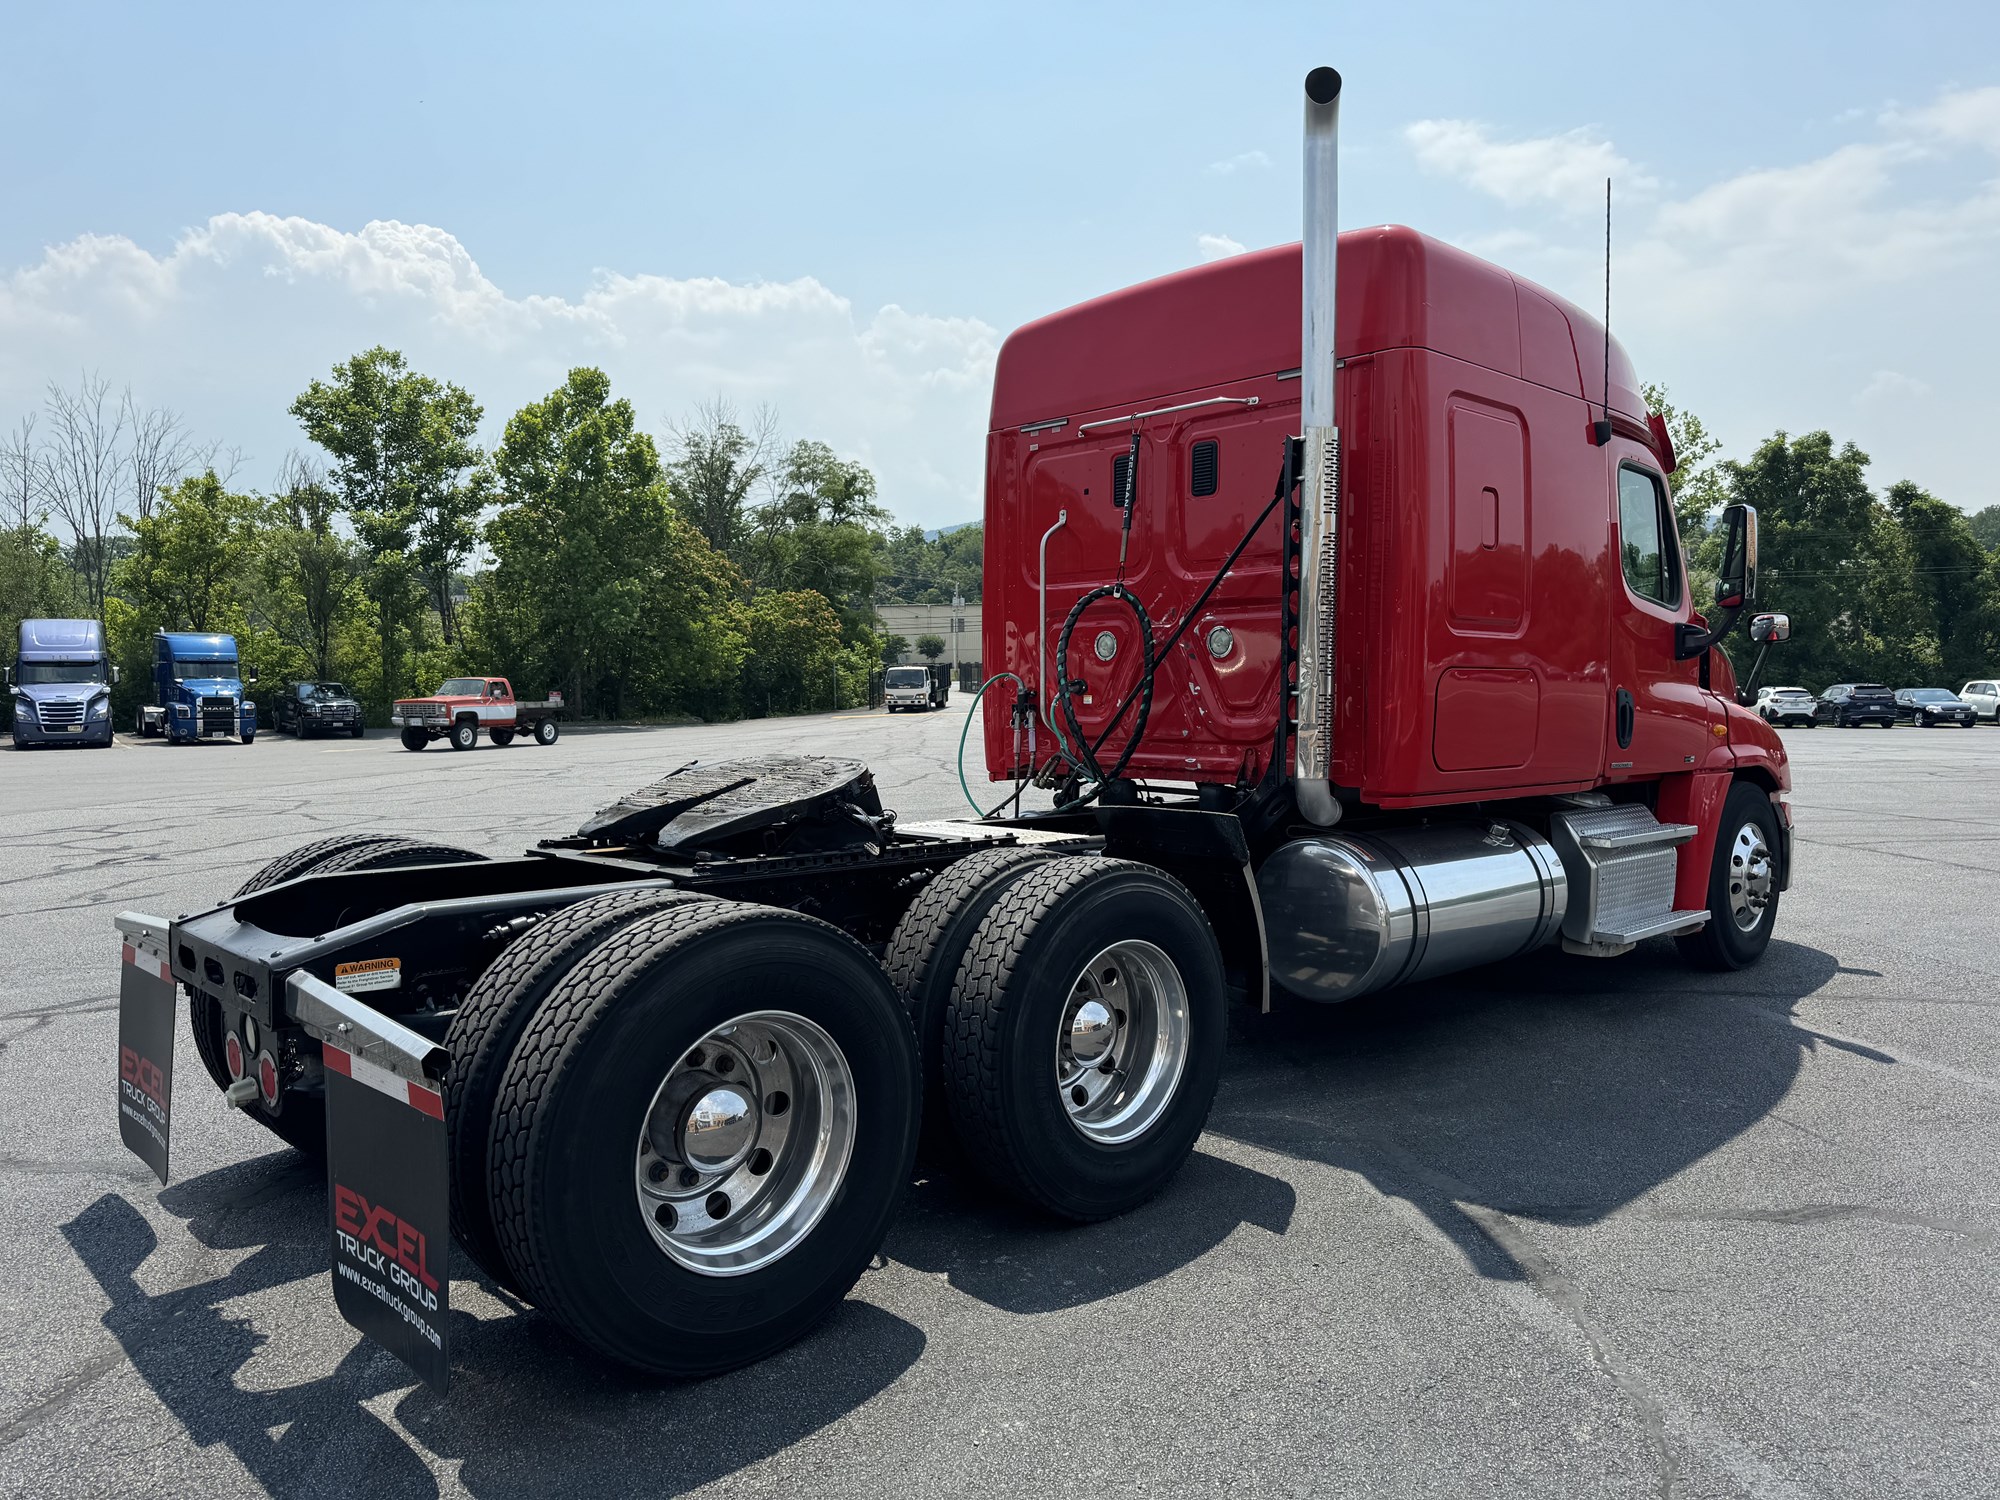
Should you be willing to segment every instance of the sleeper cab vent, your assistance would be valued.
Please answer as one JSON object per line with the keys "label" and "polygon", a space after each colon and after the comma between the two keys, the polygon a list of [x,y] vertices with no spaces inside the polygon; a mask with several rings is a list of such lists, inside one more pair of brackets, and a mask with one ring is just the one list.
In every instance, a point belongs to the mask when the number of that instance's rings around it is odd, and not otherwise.
{"label": "sleeper cab vent", "polygon": [[1126,489],[1130,475],[1132,456],[1128,450],[1117,454],[1114,458],[1112,469],[1111,502],[1114,507],[1122,508],[1126,499]]}
{"label": "sleeper cab vent", "polygon": [[1194,497],[1205,497],[1215,495],[1219,484],[1219,464],[1218,443],[1212,439],[1194,444],[1191,456],[1191,471],[1192,493]]}

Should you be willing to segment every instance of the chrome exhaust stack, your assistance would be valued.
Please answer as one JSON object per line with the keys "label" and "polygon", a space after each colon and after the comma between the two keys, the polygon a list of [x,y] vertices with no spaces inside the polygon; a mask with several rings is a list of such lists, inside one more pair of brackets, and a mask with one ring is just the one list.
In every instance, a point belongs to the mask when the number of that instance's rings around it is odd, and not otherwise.
{"label": "chrome exhaust stack", "polygon": [[1337,824],[1342,810],[1329,782],[1333,733],[1338,535],[1339,434],[1335,422],[1338,124],[1341,76],[1329,66],[1310,71],[1305,80],[1304,187],[1301,395],[1304,461],[1299,562],[1299,645],[1294,780],[1300,813],[1321,828]]}

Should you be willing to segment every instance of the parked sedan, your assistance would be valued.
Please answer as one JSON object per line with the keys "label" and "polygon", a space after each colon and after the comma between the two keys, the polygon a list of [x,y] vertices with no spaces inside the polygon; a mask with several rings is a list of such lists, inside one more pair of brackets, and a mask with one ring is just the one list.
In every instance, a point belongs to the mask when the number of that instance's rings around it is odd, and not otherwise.
{"label": "parked sedan", "polygon": [[1967,728],[1975,727],[1976,715],[1972,706],[1950,691],[1936,688],[1906,688],[1897,691],[1894,696],[1900,718],[1919,727],[1932,727],[1938,725],[1957,725]]}
{"label": "parked sedan", "polygon": [[1815,723],[1842,727],[1859,727],[1872,723],[1892,729],[1898,716],[1894,695],[1886,685],[1871,683],[1844,683],[1830,686],[1821,694],[1815,709]]}
{"label": "parked sedan", "polygon": [[361,707],[338,682],[296,682],[287,684],[277,696],[273,710],[274,728],[278,733],[289,733],[301,738],[311,734],[346,734],[358,738],[364,734]]}
{"label": "parked sedan", "polygon": [[1801,725],[1813,728],[1817,700],[1809,690],[1796,686],[1777,686],[1761,688],[1754,708],[1767,722],[1780,726]]}
{"label": "parked sedan", "polygon": [[1957,695],[1974,709],[1976,716],[1995,724],[2000,724],[2000,682],[1990,679],[1968,682]]}

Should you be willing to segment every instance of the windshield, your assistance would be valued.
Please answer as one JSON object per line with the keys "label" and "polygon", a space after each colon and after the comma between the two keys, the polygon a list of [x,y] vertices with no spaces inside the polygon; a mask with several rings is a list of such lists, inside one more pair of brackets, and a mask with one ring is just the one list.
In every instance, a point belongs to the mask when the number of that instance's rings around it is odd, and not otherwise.
{"label": "windshield", "polygon": [[439,689],[437,696],[485,696],[487,686],[485,679],[465,678],[447,679]]}
{"label": "windshield", "polygon": [[928,674],[925,669],[917,667],[899,667],[890,669],[886,675],[886,684],[890,687],[903,688],[928,686]]}
{"label": "windshield", "polygon": [[1957,701],[1956,695],[1948,691],[1939,689],[1919,689],[1908,692],[1908,696],[1912,701],[1930,703],[1944,703]]}
{"label": "windshield", "polygon": [[238,674],[238,664],[235,658],[192,659],[176,657],[172,663],[172,675],[176,680],[191,679],[235,679]]}
{"label": "windshield", "polygon": [[312,685],[309,690],[307,696],[312,698],[321,699],[343,698],[348,695],[342,684],[329,682]]}
{"label": "windshield", "polygon": [[81,684],[103,681],[105,674],[100,663],[92,661],[67,662],[22,662],[17,669],[16,680],[22,684]]}

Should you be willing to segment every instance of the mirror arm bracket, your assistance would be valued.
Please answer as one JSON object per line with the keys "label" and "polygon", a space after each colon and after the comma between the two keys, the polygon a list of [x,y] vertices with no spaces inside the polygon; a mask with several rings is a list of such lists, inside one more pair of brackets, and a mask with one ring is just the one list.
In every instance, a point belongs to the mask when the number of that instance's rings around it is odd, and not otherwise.
{"label": "mirror arm bracket", "polygon": [[1675,631],[1675,660],[1685,661],[1697,658],[1727,637],[1743,610],[1743,603],[1726,608],[1717,623],[1707,628],[1684,622],[1677,625]]}

